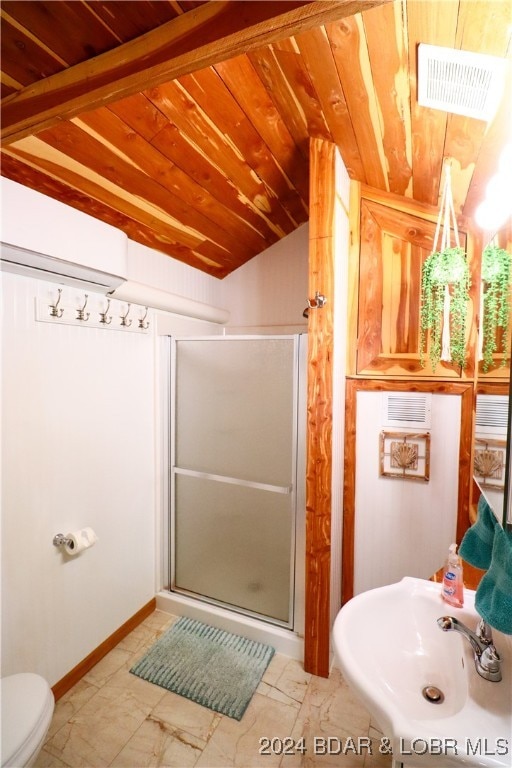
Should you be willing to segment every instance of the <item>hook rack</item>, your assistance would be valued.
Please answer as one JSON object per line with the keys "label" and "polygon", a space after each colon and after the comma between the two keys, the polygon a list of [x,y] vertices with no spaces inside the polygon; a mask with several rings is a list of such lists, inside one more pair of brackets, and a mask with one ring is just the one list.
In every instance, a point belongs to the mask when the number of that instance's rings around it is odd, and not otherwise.
{"label": "hook rack", "polygon": [[58,308],[61,299],[62,289],[58,288],[58,296],[57,300],[54,305],[49,305],[50,316],[53,317],[61,318],[64,312],[64,308]]}
{"label": "hook rack", "polygon": [[148,313],[148,308],[146,305],[145,309],[145,313],[144,316],[139,319],[138,326],[140,329],[144,329],[144,330],[148,329],[149,325],[149,321],[146,320]]}
{"label": "hook rack", "polygon": [[131,318],[128,322],[128,316],[130,312],[131,304],[129,303],[128,302],[126,314],[120,316],[121,318],[121,326],[123,327],[127,327],[131,326],[132,322]]}
{"label": "hook rack", "polygon": [[85,311],[88,301],[88,294],[85,294],[85,301],[83,307],[79,308],[77,311],[77,319],[81,321],[87,321],[89,318],[90,314],[88,311],[85,315]]}
{"label": "hook rack", "polygon": [[107,317],[111,301],[110,298],[107,301],[107,305],[104,311],[105,312],[100,312],[100,320],[99,322],[105,325],[109,325],[111,323],[112,317],[113,316]]}

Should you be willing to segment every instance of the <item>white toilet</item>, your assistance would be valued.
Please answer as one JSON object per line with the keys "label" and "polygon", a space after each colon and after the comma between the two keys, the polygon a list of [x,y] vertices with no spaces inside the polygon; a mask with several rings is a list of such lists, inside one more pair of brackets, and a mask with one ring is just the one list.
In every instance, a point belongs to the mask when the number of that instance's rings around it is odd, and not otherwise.
{"label": "white toilet", "polygon": [[0,679],[1,731],[1,768],[25,768],[32,765],[43,745],[52,719],[54,708],[54,698],[51,688],[42,676],[32,673],[18,673]]}

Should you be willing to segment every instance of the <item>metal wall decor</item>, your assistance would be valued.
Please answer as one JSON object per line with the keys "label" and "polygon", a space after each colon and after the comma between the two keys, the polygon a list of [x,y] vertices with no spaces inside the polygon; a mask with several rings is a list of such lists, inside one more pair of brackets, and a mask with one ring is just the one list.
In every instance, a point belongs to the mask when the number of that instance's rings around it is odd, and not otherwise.
{"label": "metal wall decor", "polygon": [[430,469],[430,433],[426,432],[420,433],[396,432],[381,431],[379,438],[380,459],[379,470],[379,476],[401,479],[428,481]]}
{"label": "metal wall decor", "polygon": [[505,475],[506,453],[506,440],[495,439],[475,438],[474,465],[474,477],[481,486],[487,488],[493,488],[504,491]]}

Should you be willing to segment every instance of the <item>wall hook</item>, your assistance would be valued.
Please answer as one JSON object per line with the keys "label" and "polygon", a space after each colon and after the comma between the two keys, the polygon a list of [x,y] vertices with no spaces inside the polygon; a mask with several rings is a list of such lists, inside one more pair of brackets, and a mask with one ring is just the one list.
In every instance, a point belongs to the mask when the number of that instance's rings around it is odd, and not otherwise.
{"label": "wall hook", "polygon": [[81,321],[87,321],[89,318],[90,314],[89,312],[85,313],[85,311],[88,301],[88,296],[89,295],[85,294],[85,301],[83,307],[82,307],[77,310],[77,319]]}
{"label": "wall hook", "polygon": [[310,309],[316,309],[324,307],[327,302],[327,298],[316,290],[314,299],[307,299],[307,303],[308,305],[303,312],[303,317],[308,318]]}
{"label": "wall hook", "polygon": [[107,313],[108,313],[111,301],[110,298],[107,301],[107,305],[104,311],[105,312],[100,312],[100,323],[107,325],[111,323],[112,317],[107,317]]}
{"label": "wall hook", "polygon": [[61,318],[64,312],[64,308],[58,308],[61,298],[62,289],[58,288],[58,296],[57,300],[54,305],[49,305],[50,315],[52,317]]}
{"label": "wall hook", "polygon": [[327,302],[327,298],[322,294],[317,291],[316,290],[314,299],[310,300],[308,297],[308,308],[313,309],[322,308]]}
{"label": "wall hook", "polygon": [[121,318],[121,326],[124,327],[129,327],[132,323],[131,318],[128,322],[128,316],[130,311],[131,305],[132,304],[128,303],[127,308],[126,314],[120,316]]}
{"label": "wall hook", "polygon": [[145,313],[144,316],[139,319],[138,323],[138,327],[141,329],[147,329],[149,326],[149,321],[146,321],[146,320],[148,313],[148,308],[146,305],[145,309]]}

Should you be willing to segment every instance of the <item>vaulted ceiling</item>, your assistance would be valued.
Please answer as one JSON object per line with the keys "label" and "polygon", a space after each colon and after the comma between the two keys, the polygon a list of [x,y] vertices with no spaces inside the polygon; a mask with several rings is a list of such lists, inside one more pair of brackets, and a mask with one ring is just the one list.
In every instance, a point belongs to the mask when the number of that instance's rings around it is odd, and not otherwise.
{"label": "vaulted ceiling", "polygon": [[420,42],[511,58],[512,6],[510,0],[335,0],[328,2],[223,2],[129,1],[1,0],[2,133],[1,174],[125,230],[129,237],[220,278],[226,275],[308,219],[308,138],[320,136],[337,144],[350,176],[368,186],[430,206],[438,205],[444,158],[450,160],[456,213],[472,217],[510,131],[510,91],[506,91],[491,123],[417,105],[417,49]]}

